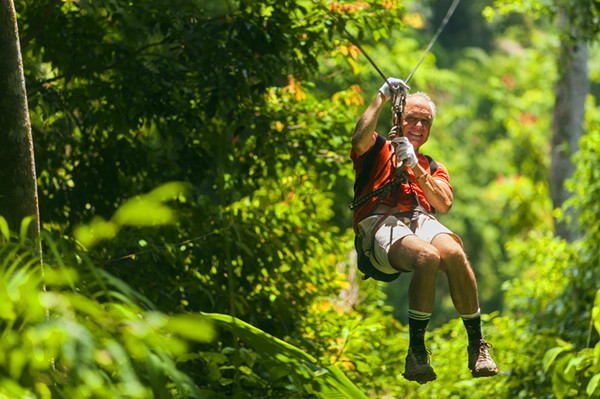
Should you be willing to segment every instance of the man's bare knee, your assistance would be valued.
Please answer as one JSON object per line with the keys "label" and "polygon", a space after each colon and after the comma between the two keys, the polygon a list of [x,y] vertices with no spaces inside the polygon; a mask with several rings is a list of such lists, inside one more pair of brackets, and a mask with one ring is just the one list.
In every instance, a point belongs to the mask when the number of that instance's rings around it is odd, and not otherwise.
{"label": "man's bare knee", "polygon": [[446,273],[451,272],[452,270],[464,268],[469,268],[467,257],[461,245],[449,235],[443,234],[436,237],[432,243],[439,252],[440,260],[440,269]]}
{"label": "man's bare knee", "polygon": [[446,246],[439,250],[442,261],[452,263],[457,262],[461,262],[466,259],[466,255],[462,247],[456,243],[453,245]]}
{"label": "man's bare knee", "polygon": [[423,250],[419,252],[416,263],[416,267],[422,270],[426,271],[437,272],[439,268],[441,260],[441,255],[437,249],[431,245],[427,245]]}
{"label": "man's bare knee", "polygon": [[441,261],[440,254],[437,248],[415,236],[408,236],[393,246],[390,252],[390,264],[395,268],[399,270],[410,271],[417,271],[429,273],[438,273]]}

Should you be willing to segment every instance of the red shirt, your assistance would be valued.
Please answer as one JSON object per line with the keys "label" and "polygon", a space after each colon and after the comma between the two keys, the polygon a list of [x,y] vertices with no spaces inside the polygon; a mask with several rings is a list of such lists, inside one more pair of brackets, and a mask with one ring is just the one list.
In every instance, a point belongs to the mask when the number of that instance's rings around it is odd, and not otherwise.
{"label": "red shirt", "polygon": [[[363,198],[363,196],[380,187],[393,179],[393,167],[391,162],[391,158],[393,154],[393,149],[390,141],[386,141],[376,157],[370,172],[368,182],[358,194],[355,199]],[[399,211],[410,211],[412,208],[412,199],[411,188],[417,195],[420,204],[427,212],[431,212],[432,208],[425,196],[422,189],[418,183],[412,170],[408,167],[407,170],[411,180],[411,184],[405,183],[400,184],[397,190],[393,189],[381,203],[392,206],[397,205]],[[444,165],[436,161],[437,169],[433,174],[431,174],[429,162],[423,154],[418,153],[417,156],[419,164],[436,179],[446,182],[452,191],[449,179],[449,175]],[[353,226],[356,234],[358,231],[358,223],[369,215],[372,211],[378,199],[376,196],[360,207],[354,210],[353,219]],[[359,156],[352,150],[350,154],[355,172],[356,177],[362,170],[366,155],[373,149],[371,148],[364,154]],[[373,135],[377,136],[376,131]]]}

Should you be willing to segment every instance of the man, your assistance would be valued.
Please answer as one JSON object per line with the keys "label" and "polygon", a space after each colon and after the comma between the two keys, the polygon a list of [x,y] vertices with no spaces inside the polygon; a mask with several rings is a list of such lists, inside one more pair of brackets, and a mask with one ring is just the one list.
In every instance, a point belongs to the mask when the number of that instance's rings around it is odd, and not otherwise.
{"label": "man", "polygon": [[408,380],[424,382],[436,379],[436,375],[430,364],[424,341],[426,328],[434,306],[435,282],[438,271],[446,273],[453,303],[464,322],[468,336],[468,366],[474,377],[493,376],[499,372],[489,353],[489,345],[482,337],[480,312],[475,278],[463,249],[460,238],[440,223],[434,213],[448,213],[453,201],[453,192],[447,171],[443,164],[435,162],[436,168],[432,168],[427,158],[420,153],[421,146],[427,142],[436,111],[435,105],[425,93],[408,94],[401,122],[401,136],[391,140],[386,140],[375,132],[378,118],[383,105],[392,95],[392,91],[400,86],[409,89],[401,79],[390,78],[379,90],[376,96],[358,121],[353,133],[351,156],[357,176],[361,173],[366,155],[375,148],[381,148],[377,154],[368,175],[369,180],[357,199],[387,183],[406,170],[411,180],[396,187],[384,198],[374,198],[354,211],[354,231],[361,236],[364,250],[375,267],[383,273],[413,272],[409,288],[409,329],[410,337],[404,376]]}

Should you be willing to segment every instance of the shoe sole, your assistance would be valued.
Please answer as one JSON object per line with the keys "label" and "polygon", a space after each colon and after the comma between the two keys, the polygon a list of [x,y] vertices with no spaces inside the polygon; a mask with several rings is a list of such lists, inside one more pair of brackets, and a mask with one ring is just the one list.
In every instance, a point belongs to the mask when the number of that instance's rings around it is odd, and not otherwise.
{"label": "shoe sole", "polygon": [[482,369],[475,371],[474,369],[472,372],[472,376],[475,378],[485,377],[489,377],[497,375],[499,373],[498,369]]}
{"label": "shoe sole", "polygon": [[437,376],[436,374],[430,375],[410,376],[412,375],[406,376],[408,375],[404,374],[404,378],[410,381],[412,381],[417,382],[421,384],[427,383],[427,382],[436,380]]}

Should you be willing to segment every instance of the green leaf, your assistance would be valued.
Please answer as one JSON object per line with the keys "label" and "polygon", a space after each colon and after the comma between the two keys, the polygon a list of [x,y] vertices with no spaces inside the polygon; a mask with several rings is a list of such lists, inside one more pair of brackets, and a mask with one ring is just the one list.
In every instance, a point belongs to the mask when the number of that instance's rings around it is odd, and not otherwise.
{"label": "green leaf", "polygon": [[1,216],[0,217],[0,232],[2,236],[6,242],[10,241],[10,232],[8,224],[5,218]]}
{"label": "green leaf", "polygon": [[595,374],[590,380],[586,389],[586,392],[588,396],[593,396],[595,393],[598,386],[600,382],[600,374]]}
{"label": "green leaf", "polygon": [[99,216],[95,216],[88,225],[77,226],[74,231],[74,236],[84,248],[88,249],[94,246],[98,242],[103,239],[108,239],[113,238],[117,233],[120,227],[111,221],[107,221]]}
{"label": "green leaf", "polygon": [[217,323],[216,324],[231,331],[239,337],[245,340],[251,340],[253,347],[257,350],[275,356],[279,355],[281,359],[288,358],[298,362],[306,361],[314,364],[317,360],[300,349],[293,346],[241,320],[231,316],[222,314],[215,314],[201,313]]}
{"label": "green leaf", "polygon": [[544,372],[547,372],[550,367],[559,354],[567,350],[568,350],[568,348],[563,346],[564,347],[555,347],[547,351],[544,356],[543,361],[543,368]]}
{"label": "green leaf", "polygon": [[572,376],[566,373],[566,366],[570,359],[570,357],[568,356],[558,361],[557,366],[552,374],[552,384],[553,390],[557,398],[561,399],[565,397],[569,391],[573,382]]}
{"label": "green leaf", "polygon": [[184,338],[203,343],[210,343],[215,339],[216,333],[212,322],[205,317],[198,315],[176,315],[168,318],[166,326],[168,328],[174,333]]}
{"label": "green leaf", "polygon": [[124,203],[114,214],[113,219],[118,225],[125,226],[155,226],[174,223],[177,216],[174,210],[169,207],[158,202],[150,201],[144,198],[133,198]]}
{"label": "green leaf", "polygon": [[596,293],[595,300],[595,305],[592,310],[592,316],[593,324],[597,332],[600,333],[600,291],[599,289]]}
{"label": "green leaf", "polygon": [[268,357],[276,363],[276,369],[283,375],[296,375],[301,378],[308,376],[319,386],[318,392],[325,398],[337,398],[366,399],[365,395],[334,365],[321,368],[313,365],[318,361],[300,349],[281,340],[251,325],[231,316],[220,314],[202,314],[214,321],[217,325],[230,331],[240,339],[253,348],[262,356]]}
{"label": "green leaf", "polygon": [[170,182],[162,185],[156,188],[149,193],[144,196],[149,200],[160,202],[166,202],[166,201],[178,199],[186,194],[187,191],[185,183],[179,182]]}
{"label": "green leaf", "polygon": [[334,364],[326,368],[330,373],[321,375],[323,382],[322,392],[324,398],[332,398],[331,394],[338,392],[344,394],[344,398],[359,399],[366,399],[366,397]]}
{"label": "green leaf", "polygon": [[20,243],[23,244],[25,243],[28,236],[28,232],[30,224],[32,223],[33,219],[31,216],[27,216],[21,221],[20,230]]}

